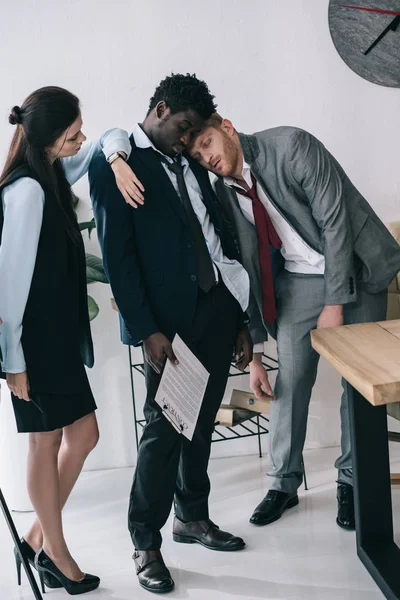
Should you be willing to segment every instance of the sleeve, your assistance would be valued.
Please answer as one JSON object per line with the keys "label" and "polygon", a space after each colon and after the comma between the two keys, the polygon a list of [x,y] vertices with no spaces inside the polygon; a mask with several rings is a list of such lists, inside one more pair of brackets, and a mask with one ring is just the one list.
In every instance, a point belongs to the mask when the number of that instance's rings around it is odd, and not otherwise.
{"label": "sleeve", "polygon": [[2,197],[4,209],[4,220],[0,250],[0,315],[3,321],[0,342],[2,354],[2,368],[4,372],[17,373],[26,371],[26,366],[21,341],[23,318],[33,276],[42,222],[45,197],[41,185],[31,178],[22,178],[4,189]]}
{"label": "sleeve", "polygon": [[290,165],[291,171],[294,179],[303,189],[310,204],[313,217],[320,229],[324,247],[325,265],[325,288],[324,292],[326,305],[344,304],[356,301],[356,295],[355,284],[356,280],[353,256],[353,246],[350,222],[343,196],[343,190],[342,181],[334,160],[323,144],[310,134],[304,131],[293,133],[289,141]]}
{"label": "sleeve", "polygon": [[268,334],[264,325],[259,308],[258,307],[254,294],[251,289],[250,292],[249,305],[247,311],[250,320],[249,327],[250,334],[252,338],[254,346],[253,352],[259,352],[264,350],[256,350],[257,346],[258,348],[261,343],[263,349],[263,344],[268,338]]}
{"label": "sleeve", "polygon": [[160,330],[148,301],[139,266],[132,221],[135,217],[135,212],[126,204],[115,183],[114,177],[103,157],[99,155],[92,163],[89,172],[90,190],[97,227],[97,233],[102,252],[105,271],[110,282],[113,294],[120,313],[124,321],[125,330],[132,345],[138,345],[146,338]]}
{"label": "sleeve", "polygon": [[246,311],[243,311],[239,305],[239,311],[236,325],[236,329],[237,333],[238,333],[245,328],[243,327],[249,326],[250,320]]}
{"label": "sleeve", "polygon": [[253,346],[253,353],[263,353],[264,351],[264,343],[258,343]]}
{"label": "sleeve", "polygon": [[114,152],[124,152],[129,159],[131,151],[131,146],[128,133],[124,130],[116,128],[106,132],[96,141],[88,142],[84,143],[83,147],[75,156],[60,159],[64,169],[66,177],[70,185],[74,184],[88,172],[90,164],[94,156],[101,150],[107,160]]}
{"label": "sleeve", "polygon": [[[247,324],[254,344],[253,352],[262,352],[264,341],[267,341],[268,335],[262,320],[260,312],[254,295],[252,291],[250,279],[250,285],[249,304],[246,312],[241,314],[241,321],[242,325]],[[220,209],[225,229],[228,233],[229,237],[232,241],[232,250],[236,255],[240,263],[241,261],[237,230],[235,226],[231,208],[225,193],[225,187],[221,179],[217,179],[213,185],[213,189],[218,205]]]}

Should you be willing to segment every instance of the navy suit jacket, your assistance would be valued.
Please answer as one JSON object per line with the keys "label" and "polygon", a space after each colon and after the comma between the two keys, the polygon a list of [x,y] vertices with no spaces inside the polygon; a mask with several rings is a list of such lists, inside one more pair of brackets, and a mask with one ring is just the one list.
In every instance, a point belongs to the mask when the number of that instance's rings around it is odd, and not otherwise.
{"label": "navy suit jacket", "polygon": [[[114,175],[101,152],[94,158],[89,169],[89,180],[99,242],[102,249],[104,266],[122,319],[121,326],[122,341],[127,344],[137,345],[154,333],[161,332],[171,339],[175,333],[183,334],[190,329],[195,312],[198,292],[196,257],[194,243],[183,206],[156,152],[150,148],[143,149],[136,147],[131,135],[132,154],[127,162],[145,187],[145,204],[134,209],[127,204],[116,186]],[[221,241],[225,256],[238,259],[238,253],[232,237],[225,227],[207,172],[195,161],[188,158],[191,168],[199,183],[210,218]],[[245,321],[245,314],[238,310],[238,329]]]}

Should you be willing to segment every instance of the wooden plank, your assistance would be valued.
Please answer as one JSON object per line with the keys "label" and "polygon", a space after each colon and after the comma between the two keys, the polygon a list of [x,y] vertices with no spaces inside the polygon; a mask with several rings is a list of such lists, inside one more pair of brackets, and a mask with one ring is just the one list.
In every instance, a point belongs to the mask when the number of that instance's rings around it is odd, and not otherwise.
{"label": "wooden plank", "polygon": [[376,323],[364,323],[355,325],[350,325],[333,328],[316,330],[311,332],[312,347],[322,356],[353,386],[373,405],[380,405],[400,401],[400,340]]}
{"label": "wooden plank", "polygon": [[230,405],[241,408],[250,410],[259,413],[269,414],[270,410],[271,400],[261,400],[257,398],[254,394],[240,390],[233,389],[230,401]]}
{"label": "wooden plank", "polygon": [[220,425],[227,427],[232,427],[248,420],[257,414],[252,411],[235,407],[230,405],[226,405],[222,404],[219,409],[216,418],[216,422]]}
{"label": "wooden plank", "polygon": [[400,340],[400,319],[396,319],[398,320],[385,321],[376,323],[381,327],[393,335]]}
{"label": "wooden plank", "polygon": [[392,486],[393,485],[399,485],[400,483],[400,473],[392,473],[390,478]]}

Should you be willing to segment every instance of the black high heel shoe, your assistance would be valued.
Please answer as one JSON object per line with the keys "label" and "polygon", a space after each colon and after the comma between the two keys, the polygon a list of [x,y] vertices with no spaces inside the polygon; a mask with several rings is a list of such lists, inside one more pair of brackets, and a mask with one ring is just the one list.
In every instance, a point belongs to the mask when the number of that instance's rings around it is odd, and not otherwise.
{"label": "black high heel shoe", "polygon": [[45,573],[50,574],[58,580],[62,587],[71,595],[77,595],[92,591],[98,588],[101,580],[96,576],[88,574],[80,581],[75,581],[68,578],[63,574],[45,552],[42,548],[35,556],[35,566],[39,573],[43,593],[45,592],[44,583],[45,585],[44,577]]}
{"label": "black high heel shoe", "polygon": [[[35,553],[31,546],[28,544],[24,538],[21,538],[20,543],[21,541],[22,551],[24,555],[32,567],[36,568],[34,562],[35,557]],[[53,589],[61,588],[62,584],[54,577],[48,573],[44,573],[44,582],[47,587]],[[14,554],[16,563],[17,573],[18,585],[21,585],[21,568],[22,562],[17,547],[14,547]]]}

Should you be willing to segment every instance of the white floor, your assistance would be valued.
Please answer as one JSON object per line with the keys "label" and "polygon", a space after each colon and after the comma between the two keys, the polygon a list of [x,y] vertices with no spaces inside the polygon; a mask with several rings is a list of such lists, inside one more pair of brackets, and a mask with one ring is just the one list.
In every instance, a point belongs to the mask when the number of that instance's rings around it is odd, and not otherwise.
{"label": "white floor", "polygon": [[[249,524],[248,517],[266,492],[264,474],[267,462],[254,456],[212,460],[210,469],[213,488],[211,507],[212,518],[221,526],[245,538],[248,545],[245,551],[237,553],[214,553],[197,545],[178,545],[171,540],[171,519],[165,527],[163,553],[176,582],[176,589],[169,597],[179,599],[206,600],[253,600],[261,598],[271,600],[380,600],[383,596],[356,556],[354,534],[343,531],[335,524],[336,503],[333,462],[338,449],[310,450],[305,455],[310,491],[301,490],[300,505],[284,514],[281,520],[266,527],[258,528]],[[127,502],[132,476],[131,468],[84,473],[67,506],[64,517],[66,536],[73,554],[84,570],[100,575],[102,579],[101,588],[89,596],[94,599],[111,600],[149,599],[154,597],[139,587],[134,572],[131,543],[126,527]],[[0,600],[28,599],[32,596],[24,574],[22,587],[17,587],[11,538],[0,514]],[[32,518],[32,514],[14,514],[16,526],[22,535]],[[395,522],[400,533],[400,489],[393,488]],[[50,590],[45,594],[48,600],[66,600],[66,591]],[[399,452],[394,445],[393,467],[400,471]]]}

